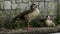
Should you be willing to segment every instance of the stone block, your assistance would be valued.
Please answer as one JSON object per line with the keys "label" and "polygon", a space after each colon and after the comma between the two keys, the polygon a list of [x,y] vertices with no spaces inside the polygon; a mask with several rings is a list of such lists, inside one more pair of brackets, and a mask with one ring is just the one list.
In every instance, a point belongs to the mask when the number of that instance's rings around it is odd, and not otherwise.
{"label": "stone block", "polygon": [[0,0],[0,1],[4,1],[2,0]]}
{"label": "stone block", "polygon": [[60,0],[59,0],[59,4],[60,2]]}
{"label": "stone block", "polygon": [[15,4],[16,1],[14,0],[12,0],[12,4]]}
{"label": "stone block", "polygon": [[40,2],[39,7],[40,10],[44,10],[44,2]]}
{"label": "stone block", "polygon": [[3,9],[3,5],[4,6],[2,1],[1,3],[0,1],[0,8]]}
{"label": "stone block", "polygon": [[16,0],[16,3],[18,3],[22,2],[22,0]]}
{"label": "stone block", "polygon": [[11,10],[10,15],[16,15],[16,10]]}
{"label": "stone block", "polygon": [[19,4],[12,4],[12,9],[16,9],[18,5]]}
{"label": "stone block", "polygon": [[30,2],[28,2],[28,6],[29,6],[33,3]]}
{"label": "stone block", "polygon": [[30,0],[32,1],[36,1],[34,2],[39,1],[43,1],[41,0]]}
{"label": "stone block", "polygon": [[20,6],[22,11],[26,10],[26,9],[28,6],[29,5],[25,3],[21,3]]}
{"label": "stone block", "polygon": [[10,12],[9,11],[5,11],[4,14],[9,15],[10,15]]}
{"label": "stone block", "polygon": [[20,14],[20,10],[16,10],[16,15],[19,15]]}
{"label": "stone block", "polygon": [[52,1],[50,0],[45,0],[48,1]]}
{"label": "stone block", "polygon": [[34,4],[39,5],[39,2],[34,2]]}
{"label": "stone block", "polygon": [[24,2],[28,2],[30,0],[21,0]]}
{"label": "stone block", "polygon": [[4,12],[0,11],[0,15],[2,15],[2,13]]}
{"label": "stone block", "polygon": [[11,9],[11,1],[4,1],[4,9]]}

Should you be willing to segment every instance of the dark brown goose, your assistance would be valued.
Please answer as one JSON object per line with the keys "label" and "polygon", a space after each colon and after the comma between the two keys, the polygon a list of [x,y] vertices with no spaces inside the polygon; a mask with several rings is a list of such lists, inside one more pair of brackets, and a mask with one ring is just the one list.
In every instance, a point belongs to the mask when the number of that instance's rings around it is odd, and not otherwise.
{"label": "dark brown goose", "polygon": [[18,17],[20,20],[26,20],[28,22],[27,25],[27,29],[29,29],[29,22],[38,16],[40,13],[39,9],[38,9],[36,4],[33,4],[31,5],[29,10],[26,10],[20,14],[16,16],[13,20],[14,23]]}

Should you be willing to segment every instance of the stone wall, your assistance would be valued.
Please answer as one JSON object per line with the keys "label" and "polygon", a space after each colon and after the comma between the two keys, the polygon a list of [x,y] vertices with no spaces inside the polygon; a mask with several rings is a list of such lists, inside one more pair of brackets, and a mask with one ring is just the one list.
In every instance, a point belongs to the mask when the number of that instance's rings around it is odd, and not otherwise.
{"label": "stone wall", "polygon": [[[29,6],[33,3],[37,4],[38,8],[40,9],[40,13],[42,14],[39,14],[43,17],[47,15],[48,13],[48,15],[52,15],[56,16],[56,9],[55,11],[57,4],[58,3],[54,1],[56,0],[0,0],[0,16],[1,18],[0,19],[4,20],[5,18],[5,20],[11,17],[14,17],[25,10],[29,9]],[[3,17],[4,17],[4,18],[3,19]]]}

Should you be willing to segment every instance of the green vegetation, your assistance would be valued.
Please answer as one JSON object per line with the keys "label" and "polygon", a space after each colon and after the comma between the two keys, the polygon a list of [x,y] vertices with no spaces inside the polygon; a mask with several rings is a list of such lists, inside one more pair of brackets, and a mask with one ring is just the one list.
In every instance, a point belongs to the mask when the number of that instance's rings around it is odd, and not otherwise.
{"label": "green vegetation", "polygon": [[[22,22],[18,21],[14,23],[12,23],[12,17],[9,17],[9,18],[2,16],[4,17],[0,17],[0,23],[1,21],[0,26],[0,28],[12,29],[17,28],[22,28],[27,27],[27,22],[25,21],[20,21]],[[35,19],[31,21],[30,24],[31,27],[37,27],[44,26],[42,24],[44,23],[42,23],[37,19]],[[6,18],[6,20],[4,19],[2,18]],[[3,21],[2,22],[2,20],[3,20]]]}
{"label": "green vegetation", "polygon": [[57,24],[60,25],[60,5],[58,5],[57,14]]}

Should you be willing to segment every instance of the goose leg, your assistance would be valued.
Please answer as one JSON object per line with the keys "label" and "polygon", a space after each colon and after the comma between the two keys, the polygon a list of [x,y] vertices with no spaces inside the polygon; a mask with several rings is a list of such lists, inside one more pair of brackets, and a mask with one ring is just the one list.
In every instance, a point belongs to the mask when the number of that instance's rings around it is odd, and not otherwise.
{"label": "goose leg", "polygon": [[28,20],[27,26],[27,30],[31,29],[30,28],[30,24],[29,26],[30,20]]}
{"label": "goose leg", "polygon": [[29,16],[25,19],[27,19],[27,30],[31,29],[30,28],[30,24],[29,26],[30,21]]}

